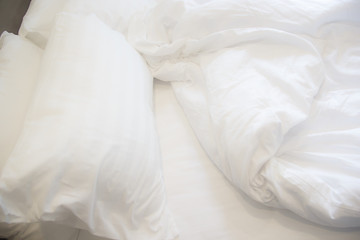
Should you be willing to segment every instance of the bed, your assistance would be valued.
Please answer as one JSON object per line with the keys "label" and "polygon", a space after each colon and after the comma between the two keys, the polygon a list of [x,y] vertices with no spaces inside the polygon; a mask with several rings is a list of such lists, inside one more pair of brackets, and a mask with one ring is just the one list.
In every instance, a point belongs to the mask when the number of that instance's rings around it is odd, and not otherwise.
{"label": "bed", "polygon": [[[19,239],[201,239],[266,239],[270,237],[304,239],[359,239],[360,233],[359,110],[359,16],[360,5],[355,1],[334,2],[310,1],[303,3],[232,1],[135,1],[127,7],[123,1],[80,1],[33,1],[20,29],[19,36],[5,33],[2,37],[3,66],[1,78],[5,86],[16,94],[1,95],[8,102],[12,102],[16,108],[3,104],[2,110],[9,113],[4,124],[12,125],[7,130],[8,138],[0,144],[9,151],[2,156],[1,189],[1,231],[4,237]],[[26,81],[13,85],[5,80]],[[23,71],[13,71],[21,66]]]}

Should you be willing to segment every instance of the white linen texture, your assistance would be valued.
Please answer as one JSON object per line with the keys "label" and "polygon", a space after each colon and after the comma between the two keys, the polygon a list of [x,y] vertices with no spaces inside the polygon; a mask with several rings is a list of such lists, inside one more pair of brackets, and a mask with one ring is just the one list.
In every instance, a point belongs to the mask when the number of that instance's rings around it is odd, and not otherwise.
{"label": "white linen texture", "polygon": [[38,85],[24,124],[24,128],[14,150],[3,168],[0,180],[0,219],[9,223],[52,221],[74,227],[87,230],[96,235],[114,239],[173,239],[177,234],[172,217],[167,208],[158,141],[154,123],[152,108],[152,78],[142,58],[126,41],[121,33],[114,31],[93,15],[84,16],[61,13],[58,17],[44,54],[40,68]]}
{"label": "white linen texture", "polygon": [[[347,228],[360,226],[360,1],[354,0],[276,0],[272,1],[230,0],[32,0],[17,36],[4,34],[0,58],[6,64],[0,66],[2,83],[25,82],[8,91],[10,84],[4,87],[2,109],[10,114],[4,118],[6,133],[0,143],[8,145],[0,160],[5,166],[0,171],[0,220],[7,223],[52,222],[87,230],[96,235],[116,239],[172,239],[178,236],[174,221],[168,210],[162,170],[161,158],[152,109],[152,78],[169,82],[199,142],[213,164],[238,191],[267,206],[287,209],[312,222],[325,226]],[[13,111],[5,101],[13,102],[17,110]]]}
{"label": "white linen texture", "polygon": [[16,35],[6,32],[1,35],[0,42],[0,109],[1,113],[0,124],[0,173],[3,166],[6,162],[13,149],[18,137],[21,132],[29,103],[31,100],[37,81],[37,76],[42,54],[42,50],[27,40]]}
{"label": "white linen texture", "polygon": [[46,44],[55,22],[56,14],[63,12],[67,12],[77,14],[94,14],[102,21],[110,27],[124,33],[127,31],[128,22],[133,15],[135,13],[147,7],[148,8],[154,4],[155,4],[156,0],[101,0],[103,1],[95,0],[32,0],[19,31],[19,35],[30,39],[40,47],[44,48]]}
{"label": "white linen texture", "polygon": [[360,33],[359,1],[276,1],[238,1],[232,0],[216,1],[185,1],[171,0],[163,1],[154,8],[133,18],[128,29],[128,39],[145,58],[154,76],[162,81],[171,81],[176,95],[201,143],[212,161],[234,186],[256,200],[270,206],[288,209],[309,220],[326,226],[345,227],[360,227],[360,117],[359,112],[360,70],[359,45]]}

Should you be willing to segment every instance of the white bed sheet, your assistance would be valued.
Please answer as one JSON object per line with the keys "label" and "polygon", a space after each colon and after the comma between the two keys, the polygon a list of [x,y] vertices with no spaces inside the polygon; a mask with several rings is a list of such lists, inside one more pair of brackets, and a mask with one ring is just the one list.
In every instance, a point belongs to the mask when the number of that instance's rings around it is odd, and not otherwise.
{"label": "white bed sheet", "polygon": [[292,239],[325,239],[329,240],[348,239],[356,240],[360,239],[360,228],[346,229],[326,228],[307,221],[289,211],[270,208],[258,203],[236,190],[223,176],[208,158],[199,143],[191,128],[168,83],[156,81],[154,94],[155,100],[155,113],[163,158],[164,172],[170,210],[172,211],[180,233],[180,240],[218,240],[249,239],[253,240],[268,239]]}
{"label": "white bed sheet", "polygon": [[[270,239],[276,239],[337,240],[358,240],[360,236],[360,228],[346,229],[326,228],[305,220],[287,210],[282,210],[270,208],[258,203],[236,190],[223,176],[208,158],[197,139],[176,99],[170,84],[159,81],[155,81],[154,97],[155,113],[163,160],[164,174],[168,197],[168,203],[177,224],[180,234],[179,240],[228,240],[249,239],[253,240]],[[19,240],[107,240],[92,235],[86,231],[47,223],[42,224],[33,224],[24,228],[23,232],[27,239],[19,238],[14,239]]]}

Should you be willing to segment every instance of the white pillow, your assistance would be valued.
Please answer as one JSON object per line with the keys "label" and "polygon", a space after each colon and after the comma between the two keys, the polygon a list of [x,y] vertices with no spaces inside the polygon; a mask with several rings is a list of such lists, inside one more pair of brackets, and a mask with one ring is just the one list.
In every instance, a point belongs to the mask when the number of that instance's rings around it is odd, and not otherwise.
{"label": "white pillow", "polygon": [[87,14],[95,14],[105,23],[114,29],[124,32],[126,31],[129,20],[134,13],[154,4],[156,0],[104,0],[100,1],[96,0],[32,0],[28,10],[24,18],[19,31],[19,34],[28,38],[38,45],[44,48],[48,39],[55,20],[56,14],[63,12]]}
{"label": "white pillow", "polygon": [[168,211],[158,142],[152,111],[152,78],[145,63],[138,53],[129,45],[121,34],[112,30],[94,16],[83,17],[69,14],[60,14],[45,51],[39,78],[39,86],[28,114],[22,134],[0,178],[0,219],[10,223],[21,222],[52,221],[88,230],[96,235],[116,239],[172,239],[176,234],[172,218]]}
{"label": "white pillow", "polygon": [[90,14],[92,13],[97,15],[97,17],[112,28],[125,32],[128,26],[128,23],[130,19],[135,13],[155,5],[156,0],[130,0],[132,1],[124,0],[102,0],[100,5],[98,0],[68,0],[63,10],[68,12],[86,14]]}
{"label": "white pillow", "polygon": [[0,121],[0,170],[9,156],[21,131],[28,106],[34,88],[36,84],[38,70],[42,55],[42,50],[25,39],[10,33],[4,32],[0,38],[0,110],[1,114]]}
{"label": "white pillow", "polygon": [[61,11],[63,7],[67,0],[31,0],[28,10],[25,15],[19,30],[19,35],[25,37],[29,39],[39,46],[43,48],[45,47],[48,37],[49,39],[50,32],[54,24],[55,17],[57,13]]}

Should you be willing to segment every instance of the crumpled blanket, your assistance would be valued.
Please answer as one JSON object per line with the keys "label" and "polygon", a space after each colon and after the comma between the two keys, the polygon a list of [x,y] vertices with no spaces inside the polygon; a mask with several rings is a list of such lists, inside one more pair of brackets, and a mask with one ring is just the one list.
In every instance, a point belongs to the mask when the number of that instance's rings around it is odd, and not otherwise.
{"label": "crumpled blanket", "polygon": [[249,1],[245,0],[185,1],[172,0],[159,2],[155,7],[147,9],[132,18],[128,30],[128,40],[145,58],[155,78],[165,81],[171,81],[174,90],[200,142],[213,162],[234,186],[257,201],[270,206],[288,209],[309,220],[323,225],[339,227],[360,227],[360,49],[360,2],[356,1]]}

